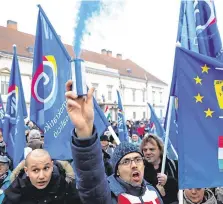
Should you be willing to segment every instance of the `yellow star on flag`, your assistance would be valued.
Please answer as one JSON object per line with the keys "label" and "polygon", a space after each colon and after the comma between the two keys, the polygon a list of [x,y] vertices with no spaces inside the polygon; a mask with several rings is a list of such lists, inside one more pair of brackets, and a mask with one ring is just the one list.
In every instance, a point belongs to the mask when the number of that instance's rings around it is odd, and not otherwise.
{"label": "yellow star on flag", "polygon": [[196,103],[199,102],[203,103],[202,102],[202,98],[203,100],[204,96],[201,96],[199,92],[198,95],[193,97],[196,99]]}
{"label": "yellow star on flag", "polygon": [[202,79],[197,76],[197,77],[193,79],[196,81],[196,84],[203,84],[201,83]]}
{"label": "yellow star on flag", "polygon": [[210,69],[205,63],[205,65],[201,67],[202,71],[203,74],[205,72],[208,73],[209,68]]}
{"label": "yellow star on flag", "polygon": [[204,111],[206,114],[206,119],[208,117],[212,117],[212,115],[214,112],[215,111],[211,111],[209,107],[208,110]]}

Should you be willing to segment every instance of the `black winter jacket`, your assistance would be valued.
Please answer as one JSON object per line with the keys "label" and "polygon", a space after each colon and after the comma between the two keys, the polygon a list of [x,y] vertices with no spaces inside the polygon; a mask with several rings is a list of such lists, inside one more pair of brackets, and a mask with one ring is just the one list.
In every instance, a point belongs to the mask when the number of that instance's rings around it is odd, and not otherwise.
{"label": "black winter jacket", "polygon": [[65,172],[60,164],[55,162],[53,171],[50,183],[48,185],[45,189],[41,190],[38,189],[33,186],[23,169],[19,174],[9,187],[9,188],[5,190],[5,197],[2,204],[81,204],[78,193],[73,182],[69,183],[66,182],[65,177],[66,177]]}

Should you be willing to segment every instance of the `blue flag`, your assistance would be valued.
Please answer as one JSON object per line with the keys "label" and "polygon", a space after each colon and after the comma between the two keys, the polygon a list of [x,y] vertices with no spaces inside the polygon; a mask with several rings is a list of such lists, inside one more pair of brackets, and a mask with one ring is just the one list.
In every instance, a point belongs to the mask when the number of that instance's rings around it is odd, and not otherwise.
{"label": "blue flag", "polygon": [[107,128],[109,125],[110,127],[110,125],[102,110],[95,99],[94,97],[93,101],[94,105],[94,124],[96,128],[97,132],[98,135],[101,136]]}
{"label": "blue flag", "polygon": [[217,25],[217,20],[215,10],[214,1],[206,0],[201,1],[181,0],[181,7],[179,20],[178,33],[177,41],[181,43],[181,46],[185,48],[208,56],[215,57],[219,58],[219,59],[223,60],[223,56],[222,44],[220,36]]}
{"label": "blue flag", "polygon": [[[71,59],[64,46],[55,31],[49,20],[41,7],[39,5],[39,11],[36,36],[34,55],[33,76],[31,90],[31,97],[30,118],[44,133],[44,147],[50,154],[53,159],[67,160],[72,159],[71,148],[71,133],[74,128],[73,124],[71,122],[66,110],[65,88],[65,84],[71,77]],[[94,124],[99,135],[103,133],[109,125],[102,111],[94,99],[94,111],[95,117]]]}
{"label": "blue flag", "polygon": [[3,124],[4,118],[5,113],[3,103],[1,96],[1,93],[0,95],[0,130],[4,129],[3,128]]}
{"label": "blue flag", "polygon": [[126,121],[125,120],[123,108],[120,95],[119,92],[120,91],[117,91],[118,101],[118,128],[119,138],[120,142],[129,141],[128,138],[128,136],[129,138],[127,129],[126,125]]}
{"label": "blue flag", "polygon": [[178,99],[178,112],[177,116],[178,130],[180,137],[178,141],[179,171],[179,185],[180,189],[189,188],[219,187],[223,185],[223,137],[222,139],[223,128],[222,124],[223,120],[223,63],[213,58],[180,48],[176,48],[175,64],[177,89],[174,94]]}
{"label": "blue flag", "polygon": [[[219,59],[221,61],[223,61],[223,55],[222,44],[220,36],[217,25],[217,21],[214,3],[214,1],[206,0],[201,1],[181,0],[181,4],[179,20],[177,40],[183,48],[196,52]],[[171,115],[170,135],[170,139],[175,149],[178,151],[177,143],[178,133],[176,120],[177,120],[176,116],[177,108],[175,105],[177,104],[177,100],[175,97],[175,101],[172,106],[171,109],[172,114]],[[171,85],[170,96],[174,96],[174,93],[177,88],[175,82],[176,84],[176,79],[175,70],[173,70],[172,84]],[[165,121],[164,126],[165,130],[167,123],[167,118],[168,108],[167,110]],[[169,109],[169,102],[168,107]]]}
{"label": "blue flag", "polygon": [[23,109],[26,107],[23,92],[23,90],[21,78],[18,61],[16,51],[16,47],[14,47],[14,52],[12,65],[9,84],[8,93],[7,103],[5,116],[3,128],[3,134],[4,140],[6,144],[6,150],[11,158],[13,159],[13,167],[15,168],[22,159],[23,161],[24,155],[24,149],[26,145],[25,128],[24,118],[26,117],[25,113],[27,113],[27,111]]}
{"label": "blue flag", "polygon": [[50,154],[53,159],[67,160],[72,159],[71,152],[71,133],[73,126],[66,111],[65,88],[65,83],[71,77],[70,68],[70,57],[41,7],[39,5],[39,10],[36,34],[33,69],[31,91],[30,119],[44,132],[44,147]]}
{"label": "blue flag", "polygon": [[[152,106],[148,103],[148,104],[150,111],[151,115],[150,120],[155,126],[155,130],[154,134],[161,138],[161,139],[163,142],[163,143],[165,142],[165,138],[166,134],[164,129],[160,123],[160,122]],[[172,145],[170,141],[170,139],[168,143],[167,154],[168,158],[173,159],[177,159],[177,155],[175,153]]]}

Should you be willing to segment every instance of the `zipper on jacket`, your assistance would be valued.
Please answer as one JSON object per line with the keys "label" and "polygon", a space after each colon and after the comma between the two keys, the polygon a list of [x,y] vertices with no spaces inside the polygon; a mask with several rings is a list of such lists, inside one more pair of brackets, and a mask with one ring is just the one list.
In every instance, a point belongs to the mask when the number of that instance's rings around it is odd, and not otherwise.
{"label": "zipper on jacket", "polygon": [[141,195],[139,198],[142,204],[144,204],[144,202]]}

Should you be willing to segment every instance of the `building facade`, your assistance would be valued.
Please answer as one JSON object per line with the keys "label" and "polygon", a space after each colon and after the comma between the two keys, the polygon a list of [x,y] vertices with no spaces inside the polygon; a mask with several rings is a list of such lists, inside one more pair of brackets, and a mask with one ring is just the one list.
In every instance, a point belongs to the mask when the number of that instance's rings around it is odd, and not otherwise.
{"label": "building facade", "polygon": [[[165,116],[165,104],[164,97],[166,94],[167,84],[157,78],[146,71],[144,69],[128,59],[122,59],[122,55],[120,54],[113,56],[111,51],[103,49],[102,48],[101,53],[92,52],[87,50],[83,50],[81,58],[85,60],[86,70],[86,80],[89,87],[93,86],[95,89],[94,95],[100,106],[104,110],[108,106],[113,120],[117,120],[117,90],[119,90],[121,95],[124,108],[125,118],[133,120],[141,120],[149,117],[148,102],[152,104],[157,114],[157,116],[161,118]],[[31,81],[32,77],[33,55],[33,49],[35,40],[35,36],[24,33],[17,30],[17,23],[13,21],[7,21],[7,27],[0,26],[0,91],[4,104],[6,104],[9,79],[13,55],[12,48],[13,44],[17,44],[17,52],[25,97],[28,113],[30,106]],[[72,46],[66,45],[65,46],[70,55],[73,57]]]}

